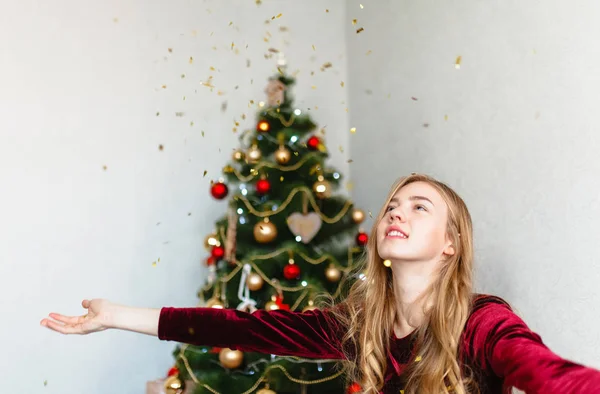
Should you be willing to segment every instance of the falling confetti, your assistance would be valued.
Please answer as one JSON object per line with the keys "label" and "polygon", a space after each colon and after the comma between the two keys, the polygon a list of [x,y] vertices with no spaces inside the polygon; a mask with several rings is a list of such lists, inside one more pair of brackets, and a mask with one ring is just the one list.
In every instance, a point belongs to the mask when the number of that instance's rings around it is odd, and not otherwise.
{"label": "falling confetti", "polygon": [[367,56],[371,54],[372,52],[372,50],[368,50],[366,53]]}
{"label": "falling confetti", "polygon": [[423,127],[426,128],[428,128],[429,127],[429,123],[423,123]]}
{"label": "falling confetti", "polygon": [[455,67],[456,69],[460,69],[462,57],[460,56],[459,55],[456,59],[455,63]]}
{"label": "falling confetti", "polygon": [[191,326],[188,330],[188,331],[190,335],[194,335],[194,331],[195,332],[193,328]]}
{"label": "falling confetti", "polygon": [[190,56],[189,60],[189,64],[192,64],[193,62],[193,57]]}
{"label": "falling confetti", "polygon": [[324,63],[321,67],[321,71],[325,71],[327,68],[331,68],[332,67],[332,63],[331,62],[328,62]]}
{"label": "falling confetti", "polygon": [[155,260],[153,263],[152,261],[152,266],[155,267],[157,266],[157,262]]}
{"label": "falling confetti", "polygon": [[368,213],[370,218],[373,218],[372,213],[370,210]]}
{"label": "falling confetti", "polygon": [[282,16],[282,13],[280,13],[277,15],[272,17],[271,20],[278,19]]}
{"label": "falling confetti", "polygon": [[360,27],[362,28],[357,29],[356,33],[358,34],[362,32],[363,30],[364,32],[364,28]]}
{"label": "falling confetti", "polygon": [[44,384],[43,382],[44,386],[47,386],[48,382],[47,380],[44,380]]}
{"label": "falling confetti", "polygon": [[104,172],[105,171],[107,170],[107,166],[105,164],[103,167]]}
{"label": "falling confetti", "polygon": [[324,11],[327,13],[329,13],[329,10],[327,9]]}
{"label": "falling confetti", "polygon": [[192,120],[190,123],[190,126],[193,126],[194,124],[194,123]]}
{"label": "falling confetti", "polygon": [[168,52],[171,53],[173,52],[173,49],[172,48],[168,48]]}
{"label": "falling confetti", "polygon": [[339,150],[342,154],[344,152],[343,148],[340,144],[339,149]]}
{"label": "falling confetti", "polygon": [[204,137],[205,133],[206,132],[202,131],[201,132],[202,137]]}
{"label": "falling confetti", "polygon": [[359,4],[360,8],[363,9],[364,9],[364,6],[361,4]]}
{"label": "falling confetti", "polygon": [[167,87],[167,85],[162,85],[161,87],[164,89],[168,88]]}
{"label": "falling confetti", "polygon": [[315,45],[313,43],[312,47],[313,51],[316,51]]}
{"label": "falling confetti", "polygon": [[314,85],[311,86],[312,89],[316,89],[317,87]]}
{"label": "falling confetti", "polygon": [[221,111],[224,112],[227,110],[228,103],[229,102],[225,101],[221,104]]}
{"label": "falling confetti", "polygon": [[156,116],[159,116],[160,114],[160,112],[156,112]]}
{"label": "falling confetti", "polygon": [[182,117],[186,114],[183,112],[177,112],[174,114],[178,117]]}
{"label": "falling confetti", "polygon": [[347,182],[346,187],[346,188],[348,191],[352,191],[354,187],[354,186],[353,182]]}
{"label": "falling confetti", "polygon": [[449,120],[448,119],[448,115],[445,115],[444,118],[445,121]]}
{"label": "falling confetti", "polygon": [[419,100],[415,97],[412,97],[410,98],[414,101],[415,101]]}
{"label": "falling confetti", "polygon": [[207,174],[207,170],[204,170],[203,175],[204,178]]}
{"label": "falling confetti", "polygon": [[231,20],[229,24],[228,26],[234,25],[233,24],[233,23]]}
{"label": "falling confetti", "polygon": [[159,144],[159,149],[161,152],[164,148],[162,144],[160,146]]}
{"label": "falling confetti", "polygon": [[193,214],[190,212],[188,212],[188,216],[191,216]]}
{"label": "falling confetti", "polygon": [[353,19],[352,22],[353,25],[356,25],[357,23],[357,19]]}
{"label": "falling confetti", "polygon": [[354,160],[351,159],[347,160],[347,163],[352,163],[353,161]]}
{"label": "falling confetti", "polygon": [[350,131],[352,134],[356,133],[356,128],[354,127],[350,129]]}
{"label": "falling confetti", "polygon": [[185,74],[181,74],[181,78],[184,79],[185,78]]}
{"label": "falling confetti", "polygon": [[113,17],[113,21],[114,23],[118,23],[119,19],[115,17],[114,19]]}
{"label": "falling confetti", "polygon": [[341,87],[344,87],[345,83],[344,85],[344,81],[343,80],[340,84]]}

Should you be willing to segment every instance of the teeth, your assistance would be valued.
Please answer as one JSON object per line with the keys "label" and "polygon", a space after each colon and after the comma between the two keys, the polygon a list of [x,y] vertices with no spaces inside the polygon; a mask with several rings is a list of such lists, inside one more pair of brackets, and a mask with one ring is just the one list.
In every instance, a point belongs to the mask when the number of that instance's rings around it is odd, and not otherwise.
{"label": "teeth", "polygon": [[386,235],[391,236],[399,236],[403,238],[407,238],[402,232],[393,230],[394,231],[391,231]]}

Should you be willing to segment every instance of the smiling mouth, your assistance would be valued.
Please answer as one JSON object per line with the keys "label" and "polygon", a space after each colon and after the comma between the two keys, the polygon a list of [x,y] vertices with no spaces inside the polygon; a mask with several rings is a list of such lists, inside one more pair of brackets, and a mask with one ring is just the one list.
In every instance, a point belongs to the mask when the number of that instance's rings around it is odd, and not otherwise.
{"label": "smiling mouth", "polygon": [[400,231],[395,230],[391,230],[393,231],[389,231],[386,235],[386,238],[393,238],[406,239],[408,238],[405,234]]}

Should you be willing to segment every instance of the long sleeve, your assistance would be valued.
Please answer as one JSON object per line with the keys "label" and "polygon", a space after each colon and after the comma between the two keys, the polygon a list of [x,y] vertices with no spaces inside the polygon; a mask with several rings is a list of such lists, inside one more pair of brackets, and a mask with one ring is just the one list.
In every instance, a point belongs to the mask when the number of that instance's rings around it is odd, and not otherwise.
{"label": "long sleeve", "polygon": [[244,351],[311,358],[339,359],[344,357],[340,349],[340,339],[343,333],[338,325],[326,311],[315,310],[302,313],[283,310],[268,311],[260,310],[251,313],[230,309],[201,308],[180,308],[166,307],[161,309],[158,330],[159,339],[206,346],[223,347]]}
{"label": "long sleeve", "polygon": [[600,394],[600,371],[562,358],[550,350],[542,341],[541,337],[529,329],[522,319],[516,315],[504,301],[496,297],[492,297],[492,301],[474,310],[465,330],[474,357],[487,373],[503,378],[505,386],[515,387],[529,394]]}

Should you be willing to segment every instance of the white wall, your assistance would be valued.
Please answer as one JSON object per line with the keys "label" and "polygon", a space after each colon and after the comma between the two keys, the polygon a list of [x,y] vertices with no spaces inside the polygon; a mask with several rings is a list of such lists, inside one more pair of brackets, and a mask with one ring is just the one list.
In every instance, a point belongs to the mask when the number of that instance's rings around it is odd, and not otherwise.
{"label": "white wall", "polygon": [[[3,319],[0,328],[0,392],[76,394],[144,393],[146,381],[163,376],[171,365],[174,344],[124,332],[106,332],[87,337],[63,336],[39,327],[39,321],[51,311],[81,315],[80,301],[87,297],[104,297],[118,302],[149,307],[196,305],[196,291],[203,282],[204,238],[225,208],[225,202],[216,202],[208,195],[210,180],[217,178],[238,142],[232,123],[245,113],[240,129],[253,127],[255,109],[248,109],[249,100],[263,100],[265,83],[275,70],[275,59],[266,60],[263,55],[272,47],[285,50],[292,70],[299,69],[296,106],[312,110],[315,122],[327,127],[327,141],[331,141],[331,163],[346,174],[348,141],[346,89],[339,82],[347,80],[344,38],[346,18],[342,1],[293,2],[264,0],[260,7],[253,1],[112,1],[102,2],[63,0],[55,1],[4,2],[0,16],[1,51],[0,62],[0,193],[0,301]],[[213,75],[214,92],[198,84]],[[321,73],[320,65],[330,61],[334,66]],[[222,102],[228,101],[227,112],[221,112]],[[279,26],[288,26],[289,32],[279,33]],[[271,32],[270,43],[262,40]],[[281,17],[265,24],[280,13]]]}
{"label": "white wall", "polygon": [[[600,48],[596,42],[600,34],[600,3],[592,1],[486,1],[412,1],[400,0],[371,2],[352,0],[347,4],[348,20],[356,18],[365,31],[348,33],[351,112],[350,125],[359,131],[351,137],[352,177],[358,180],[354,192],[356,201],[376,213],[393,180],[412,171],[430,173],[454,187],[469,205],[475,225],[478,290],[503,296],[517,307],[521,315],[559,355],[600,368],[600,318],[595,311],[600,303],[600,249],[598,223],[600,219],[600,140],[598,112],[600,93]],[[455,59],[461,55],[461,69],[455,69]]]}

